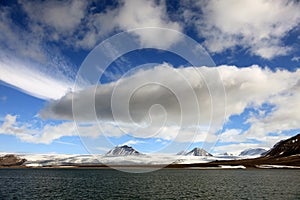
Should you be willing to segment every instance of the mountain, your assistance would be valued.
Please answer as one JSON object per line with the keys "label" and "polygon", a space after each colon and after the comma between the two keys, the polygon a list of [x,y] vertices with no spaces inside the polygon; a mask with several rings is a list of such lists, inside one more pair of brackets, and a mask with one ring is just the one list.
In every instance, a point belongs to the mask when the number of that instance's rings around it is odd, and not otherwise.
{"label": "mountain", "polygon": [[[216,167],[226,165],[233,166],[242,165],[248,168],[255,168],[272,167],[276,166],[280,167],[284,166],[288,166],[292,168],[300,168],[300,134],[292,137],[288,139],[280,141],[273,146],[270,150],[266,152],[264,156],[248,159],[225,160],[221,161],[213,161],[209,163],[193,164],[189,165],[189,167]],[[184,165],[180,166],[184,168]]]}
{"label": "mountain", "polygon": [[233,156],[233,154],[231,153],[226,152],[218,154],[218,156]]}
{"label": "mountain", "polygon": [[259,155],[257,156],[263,155],[268,151],[262,148],[250,148],[248,149],[247,149],[243,151],[238,155],[241,156],[252,156]]}
{"label": "mountain", "polygon": [[208,152],[201,148],[195,148],[189,152],[184,155],[189,156],[212,156],[212,154],[208,153]]}
{"label": "mountain", "polygon": [[179,152],[175,155],[186,155],[187,153],[187,151],[183,150]]}
{"label": "mountain", "polygon": [[19,166],[23,164],[25,161],[26,163],[26,159],[19,158],[18,156],[12,154],[8,154],[8,155],[1,156],[0,159],[0,166]]}
{"label": "mountain", "polygon": [[125,145],[121,146],[117,146],[106,153],[106,156],[119,156],[136,155],[141,155],[141,153],[140,153],[133,148],[129,146]]}
{"label": "mountain", "polygon": [[285,140],[283,140],[277,143],[266,153],[265,157],[286,157],[295,155],[300,154],[300,134],[297,134],[297,135]]}

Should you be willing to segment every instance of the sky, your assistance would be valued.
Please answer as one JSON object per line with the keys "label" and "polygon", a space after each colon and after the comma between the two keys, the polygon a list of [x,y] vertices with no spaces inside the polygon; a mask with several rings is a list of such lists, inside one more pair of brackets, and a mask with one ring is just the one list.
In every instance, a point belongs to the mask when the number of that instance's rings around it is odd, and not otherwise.
{"label": "sky", "polygon": [[244,149],[261,147],[268,149],[280,140],[288,138],[300,132],[300,3],[296,1],[237,0],[185,1],[146,1],[142,0],[94,1],[41,1],[0,1],[0,152],[80,154],[96,153],[103,154],[115,146],[127,144],[144,153],[175,153],[195,147],[201,147],[212,153],[223,153],[227,152],[237,154]]}

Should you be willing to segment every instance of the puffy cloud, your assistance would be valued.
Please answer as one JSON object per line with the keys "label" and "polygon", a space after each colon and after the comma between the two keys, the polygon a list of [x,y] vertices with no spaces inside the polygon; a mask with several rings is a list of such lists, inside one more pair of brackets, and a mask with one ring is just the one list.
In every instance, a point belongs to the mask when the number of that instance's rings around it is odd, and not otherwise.
{"label": "puffy cloud", "polygon": [[[119,1],[115,8],[108,7],[96,13],[92,5],[84,1],[75,0],[77,1],[68,1],[34,2],[20,1],[22,7],[29,17],[29,26],[32,32],[40,36],[44,40],[61,42],[69,46],[78,48],[91,49],[106,36],[117,31],[125,31],[137,28],[155,27],[160,28],[165,28],[180,31],[181,29],[179,23],[171,21],[168,17],[165,4],[162,2],[156,2],[147,0],[139,1],[135,0],[125,1]],[[174,43],[179,39],[173,35],[167,35],[163,30],[160,33],[148,31],[135,33],[142,44],[148,45],[152,45],[156,47],[167,47]]]}
{"label": "puffy cloud", "polygon": [[79,0],[72,1],[46,1],[36,2],[24,1],[20,1],[25,11],[29,16],[33,23],[37,23],[48,26],[53,28],[57,31],[62,34],[72,34],[73,32],[81,22],[85,15],[86,14],[87,2]]}
{"label": "puffy cloud", "polygon": [[22,141],[30,143],[38,143],[49,144],[54,141],[60,143],[59,139],[68,136],[80,136],[86,144],[90,144],[94,140],[98,139],[102,136],[107,137],[112,137],[117,138],[129,134],[134,137],[139,138],[138,140],[130,140],[124,143],[125,144],[129,145],[147,143],[141,139],[156,138],[159,140],[182,142],[216,142],[216,136],[208,137],[207,132],[199,130],[199,127],[193,127],[183,128],[175,125],[171,126],[160,127],[160,131],[157,131],[157,127],[150,127],[147,131],[141,132],[132,124],[120,124],[108,122],[88,123],[76,123],[68,121],[57,124],[47,124],[37,129],[34,124],[23,123],[17,121],[17,116],[9,115],[9,114],[5,116],[4,121],[0,127],[0,134],[14,135]]}
{"label": "puffy cloud", "polygon": [[235,138],[225,137],[230,135],[232,136],[236,134],[233,132],[238,132],[241,130],[237,130],[233,129],[232,130],[228,130],[232,133],[231,134],[227,131],[228,132],[223,135],[221,135],[219,139],[224,142],[229,142],[229,144],[223,143],[218,143],[218,145],[213,148],[214,152],[218,153],[222,153],[226,152],[231,153],[235,155],[239,155],[240,152],[246,149],[253,148],[262,148],[269,149],[273,147],[273,145],[277,143],[278,141],[283,140],[289,138],[289,136],[283,135],[272,136],[268,136],[266,133],[264,137],[258,137],[256,138],[257,142],[253,141],[247,139],[251,139],[251,137],[247,138],[247,135],[240,134]]}
{"label": "puffy cloud", "polygon": [[247,137],[258,138],[264,138],[266,133],[280,133],[287,130],[300,130],[300,125],[299,127],[300,119],[299,113],[300,107],[300,81],[298,78],[298,81],[288,89],[284,90],[280,95],[277,95],[269,99],[268,103],[274,106],[271,113],[270,113],[264,117],[257,116],[253,116],[247,121],[253,125],[250,128],[246,133]]}
{"label": "puffy cloud", "polygon": [[239,155],[240,152],[246,149],[253,148],[263,148],[267,149],[271,146],[267,146],[263,144],[251,143],[237,143],[239,144],[234,144],[218,146],[214,147],[214,151],[217,153],[225,153],[223,152],[232,153],[234,155]]}
{"label": "puffy cloud", "polygon": [[271,59],[276,56],[285,55],[291,50],[291,47],[284,45],[282,39],[292,30],[299,25],[300,19],[300,14],[299,12],[300,6],[299,2],[293,1],[277,1],[255,0],[240,1],[236,0],[225,1],[221,0],[215,0],[211,1],[201,1],[196,4],[202,12],[194,12],[189,9],[182,11],[187,23],[192,23],[197,29],[200,36],[205,38],[205,46],[212,52],[220,52],[240,46],[249,50],[252,54],[260,56],[267,59]]}
{"label": "puffy cloud", "polygon": [[0,45],[1,47],[0,56],[6,55],[13,55],[17,54],[18,56],[23,57],[34,59],[41,62],[44,62],[46,58],[44,51],[40,43],[40,37],[33,32],[28,32],[19,26],[13,21],[11,17],[12,13],[12,9],[4,7],[0,7],[0,27],[1,31],[0,38]]}
{"label": "puffy cloud", "polygon": [[[128,30],[136,28],[142,28],[153,27],[171,29],[177,31],[181,31],[180,23],[170,21],[167,14],[165,5],[163,3],[157,4],[153,1],[128,0],[130,1],[124,1],[122,6],[120,9],[118,14],[114,20],[116,26],[124,30]],[[142,46],[152,46],[158,48],[166,48],[175,43],[180,39],[174,35],[170,35],[163,31],[159,32],[155,31],[147,30],[140,32],[142,31],[136,32],[139,38]]]}
{"label": "puffy cloud", "polygon": [[[272,107],[265,112],[259,105],[254,107],[255,110],[259,112],[256,114],[251,113],[245,123],[249,124],[250,128],[245,130],[233,129],[226,130],[224,133],[220,134],[219,139],[220,142],[247,143],[257,143],[254,141],[257,141],[263,145],[270,148],[272,145],[280,140],[285,139],[288,137],[284,132],[289,131],[300,131],[300,127],[299,124],[300,120],[298,112],[300,108],[300,82],[298,77],[299,75],[299,70],[295,72],[295,76],[292,78],[285,72],[281,70],[280,77],[286,79],[294,79],[292,82],[288,83],[287,87],[282,88],[279,93],[274,93],[264,100],[264,103]],[[280,80],[284,83],[284,79]]]}
{"label": "puffy cloud", "polygon": [[17,116],[9,115],[9,114],[5,116],[4,121],[0,129],[0,132],[10,134],[18,133],[22,132],[22,129],[18,127],[14,126],[16,125],[16,120]]}
{"label": "puffy cloud", "polygon": [[244,142],[245,140],[245,138],[243,134],[242,133],[241,135],[242,131],[241,129],[229,129],[227,130],[226,130],[219,135],[218,140],[220,142]]}
{"label": "puffy cloud", "polygon": [[300,57],[298,56],[294,56],[291,60],[291,61],[298,62],[300,61]]}
{"label": "puffy cloud", "polygon": [[[55,125],[51,124],[47,124],[40,128],[36,128],[34,124],[24,123],[17,121],[17,117],[9,114],[5,116],[4,121],[0,127],[0,134],[14,135],[18,138],[24,142],[35,143],[41,143],[48,144],[55,140],[65,136],[78,136],[78,129],[82,133],[81,136],[85,137],[96,137],[101,135],[101,131],[97,127],[97,126],[92,124],[88,125],[87,124],[75,126],[74,122],[65,122]],[[109,124],[106,127],[107,131],[109,128]],[[116,134],[112,136],[117,136]]]}
{"label": "puffy cloud", "polygon": [[[166,11],[166,5],[162,2],[157,2],[146,0],[130,0],[128,1],[120,1],[118,7],[114,8],[109,8],[104,12],[95,14],[91,16],[89,21],[87,22],[89,31],[85,33],[83,39],[76,41],[77,45],[89,48],[91,48],[95,46],[101,37],[117,30],[126,31],[131,30],[138,38],[142,46],[151,46],[155,48],[167,48],[178,41],[180,38],[175,34],[167,34],[164,30],[158,31],[161,28],[179,31],[183,30],[179,23],[170,20]],[[147,29],[143,31],[140,29],[152,27],[159,28],[155,31]],[[135,31],[131,29],[139,29],[139,31]]]}

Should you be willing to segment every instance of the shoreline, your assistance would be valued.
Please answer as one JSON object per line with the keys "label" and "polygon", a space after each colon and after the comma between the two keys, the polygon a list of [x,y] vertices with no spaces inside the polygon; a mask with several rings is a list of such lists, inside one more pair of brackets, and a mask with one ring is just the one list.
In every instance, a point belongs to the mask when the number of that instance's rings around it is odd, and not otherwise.
{"label": "shoreline", "polygon": [[199,164],[173,164],[165,166],[166,165],[111,165],[109,166],[100,164],[98,165],[66,165],[32,166],[28,166],[24,165],[18,166],[0,166],[0,170],[3,169],[117,169],[171,169],[177,169],[200,170],[246,170],[257,169],[261,170],[266,169],[287,169],[300,170],[300,166],[296,165],[276,165],[272,164],[251,165],[247,166],[241,165],[218,165],[207,163],[201,163]]}

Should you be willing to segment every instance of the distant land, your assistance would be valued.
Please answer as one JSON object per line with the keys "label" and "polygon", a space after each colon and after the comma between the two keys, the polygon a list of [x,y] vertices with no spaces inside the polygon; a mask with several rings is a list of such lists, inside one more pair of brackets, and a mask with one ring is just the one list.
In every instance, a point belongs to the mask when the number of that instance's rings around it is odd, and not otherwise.
{"label": "distant land", "polygon": [[198,163],[186,165],[185,164],[181,165],[171,165],[167,167],[208,167],[231,166],[243,166],[246,168],[290,168],[293,166],[300,168],[300,134],[297,135],[288,139],[281,141],[277,143],[268,151],[262,156],[257,158],[232,160],[214,161],[207,163]]}
{"label": "distant land", "polygon": [[[224,168],[232,169],[241,168],[300,168],[300,134],[299,134],[288,139],[280,141],[273,146],[269,151],[262,149],[249,149],[244,151],[239,155],[254,155],[258,154],[261,156],[254,158],[249,158],[245,159],[237,158],[237,159],[232,156],[224,157],[214,157],[203,149],[199,148],[195,148],[189,152],[179,152],[179,156],[191,158],[192,157],[200,157],[208,161],[204,162],[197,162],[197,158],[192,161],[193,163],[182,163],[178,160],[170,164],[166,164],[146,162],[138,164],[133,162],[113,163],[109,164],[109,166],[126,167],[157,167],[161,166],[167,168],[215,169]],[[95,158],[91,159],[91,155],[67,156],[60,158],[61,162],[58,164],[54,162],[48,162],[52,159],[54,161],[58,159],[56,155],[46,156],[46,159],[40,161],[37,157],[35,162],[31,161],[31,163],[23,157],[18,155],[9,154],[0,157],[0,167],[79,167],[88,167],[103,168],[108,167]],[[113,158],[128,157],[129,160],[136,157],[137,158],[148,160],[152,158],[137,151],[133,148],[124,144],[123,146],[118,146],[109,151],[104,157]]]}

